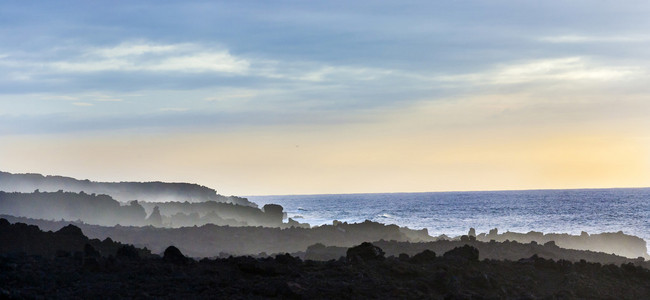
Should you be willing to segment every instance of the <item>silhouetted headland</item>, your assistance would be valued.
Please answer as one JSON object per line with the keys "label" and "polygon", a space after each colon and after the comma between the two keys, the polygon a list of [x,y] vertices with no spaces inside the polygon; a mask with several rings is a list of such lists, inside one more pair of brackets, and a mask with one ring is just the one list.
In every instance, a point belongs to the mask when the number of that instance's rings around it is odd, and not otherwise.
{"label": "silhouetted headland", "polygon": [[14,174],[0,171],[0,191],[30,193],[36,190],[47,192],[65,191],[78,193],[82,191],[89,194],[105,194],[121,202],[129,202],[133,200],[144,202],[164,202],[168,201],[189,202],[205,202],[210,201],[236,204],[240,205],[257,207],[257,205],[244,198],[233,196],[225,196],[218,194],[216,190],[200,185],[188,183],[142,182],[98,182],[87,180],[81,180],[69,177],[44,175],[34,173],[24,174]]}

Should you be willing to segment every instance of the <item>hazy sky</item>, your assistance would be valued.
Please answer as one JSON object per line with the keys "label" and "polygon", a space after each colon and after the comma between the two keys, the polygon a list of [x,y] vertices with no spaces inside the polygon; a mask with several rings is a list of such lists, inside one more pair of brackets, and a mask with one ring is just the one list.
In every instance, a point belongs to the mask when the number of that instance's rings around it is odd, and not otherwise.
{"label": "hazy sky", "polygon": [[247,1],[5,1],[0,4],[0,170],[64,175],[95,180],[178,181],[195,182],[215,188],[221,193],[238,195],[322,193],[650,186],[650,1],[507,1]]}

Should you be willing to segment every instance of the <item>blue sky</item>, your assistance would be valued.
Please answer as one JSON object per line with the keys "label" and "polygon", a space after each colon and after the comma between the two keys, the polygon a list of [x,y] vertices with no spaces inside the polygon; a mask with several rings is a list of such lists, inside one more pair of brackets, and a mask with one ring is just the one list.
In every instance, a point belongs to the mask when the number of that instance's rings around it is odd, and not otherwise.
{"label": "blue sky", "polygon": [[[9,170],[28,171],[24,160],[13,157],[34,140],[56,140],[86,149],[92,138],[104,138],[104,143],[139,140],[142,135],[171,140],[193,134],[204,135],[191,143],[197,147],[216,150],[219,146],[199,142],[207,138],[221,139],[231,134],[250,138],[239,146],[261,148],[252,137],[263,135],[294,145],[306,139],[316,145],[340,145],[331,151],[346,151],[351,140],[366,145],[350,151],[366,151],[375,143],[394,144],[457,131],[456,137],[445,139],[445,147],[464,147],[457,136],[491,135],[516,142],[532,135],[541,139],[568,132],[580,137],[597,136],[603,146],[610,137],[630,139],[636,157],[648,154],[647,124],[650,71],[650,4],[645,1],[556,1],[534,2],[510,1],[338,1],[311,2],[297,1],[149,1],[6,1],[0,11],[0,139],[12,145],[0,159]],[[131,172],[108,171],[108,175],[95,171],[64,168],[49,161],[40,161],[43,171],[118,180]],[[395,155],[386,154],[372,164],[352,168],[362,177],[373,166],[383,166],[381,174],[394,174]],[[633,185],[648,179],[645,162],[636,161],[643,169],[627,181],[593,181],[594,186]],[[423,183],[416,186],[401,185],[393,189],[410,190],[491,188],[482,184],[427,186]],[[337,180],[321,178],[330,184],[305,188],[300,192],[352,191],[350,187],[337,189]],[[253,193],[294,192],[286,183],[253,188]],[[234,185],[233,191],[246,194],[250,167]],[[225,178],[203,175],[186,179],[210,185]],[[511,182],[495,188],[536,187],[534,183]],[[207,159],[195,163],[203,166],[224,167]],[[419,177],[436,166],[410,170]],[[439,147],[432,144],[421,144],[421,154]],[[156,173],[167,179],[183,179],[179,176]],[[332,174],[351,171],[345,168],[328,170]],[[44,149],[61,145],[40,142]],[[244,162],[262,153],[239,157]],[[591,185],[587,178],[572,185]],[[183,164],[190,174],[195,164]],[[306,162],[292,161],[291,165],[311,165]],[[508,172],[514,179],[522,170]],[[323,164],[314,164],[311,169],[323,168]],[[370,182],[363,188],[376,190]],[[482,143],[478,149],[494,147]],[[144,179],[154,176],[139,172]],[[485,167],[467,169],[469,173]]]}

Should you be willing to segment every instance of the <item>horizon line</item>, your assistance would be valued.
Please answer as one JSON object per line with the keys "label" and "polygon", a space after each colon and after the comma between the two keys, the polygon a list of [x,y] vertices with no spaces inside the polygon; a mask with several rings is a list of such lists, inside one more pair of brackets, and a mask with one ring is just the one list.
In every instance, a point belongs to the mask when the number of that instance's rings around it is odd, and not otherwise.
{"label": "horizon line", "polygon": [[242,195],[238,197],[265,197],[288,196],[315,196],[338,195],[354,195],[377,194],[416,194],[439,193],[469,193],[492,192],[506,192],[529,191],[550,191],[573,190],[602,190],[625,189],[650,189],[650,186],[641,187],[640,185],[636,187],[597,187],[575,188],[533,188],[511,189],[478,190],[453,190],[431,191],[407,192],[360,192],[338,193],[319,193],[297,194],[276,194],[254,195]]}

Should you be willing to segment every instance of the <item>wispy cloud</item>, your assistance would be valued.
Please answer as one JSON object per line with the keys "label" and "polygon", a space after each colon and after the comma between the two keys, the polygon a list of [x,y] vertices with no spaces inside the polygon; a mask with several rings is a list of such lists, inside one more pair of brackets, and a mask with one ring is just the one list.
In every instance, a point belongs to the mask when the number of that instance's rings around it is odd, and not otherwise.
{"label": "wispy cloud", "polygon": [[247,60],[233,56],[225,49],[211,49],[193,44],[161,44],[139,43],[124,43],[114,47],[85,49],[79,57],[72,58],[65,60],[51,62],[45,65],[55,70],[67,72],[87,72],[120,71],[126,72],[137,71],[147,71],[151,72],[162,71],[195,73],[199,72],[212,72],[241,74],[246,72],[251,64]]}
{"label": "wispy cloud", "polygon": [[625,35],[605,36],[583,35],[560,35],[558,36],[547,36],[539,38],[538,40],[543,42],[556,43],[629,43],[650,42],[650,35]]}
{"label": "wispy cloud", "polygon": [[129,74],[147,72],[137,76],[174,76],[179,74],[216,75],[266,79],[311,82],[362,81],[370,81],[393,75],[396,71],[388,69],[364,66],[339,65],[313,61],[296,60],[286,61],[255,57],[248,57],[232,54],[227,48],[197,43],[164,44],[141,40],[136,42],[123,42],[117,45],[104,47],[86,46],[70,48],[60,47],[56,49],[62,58],[50,60],[41,60],[37,57],[49,57],[48,53],[43,53],[35,57],[24,57],[20,55],[5,54],[0,62],[0,66],[18,69],[25,77],[44,75],[84,76],[88,74],[117,73]]}
{"label": "wispy cloud", "polygon": [[500,85],[527,83],[537,83],[542,84],[552,81],[570,82],[571,81],[585,81],[600,82],[625,79],[631,79],[644,74],[644,69],[638,66],[620,66],[599,64],[586,58],[580,57],[568,57],[566,58],[559,58],[527,61],[501,65],[486,71],[474,73],[436,77],[438,80],[450,82],[471,82],[475,84]]}

